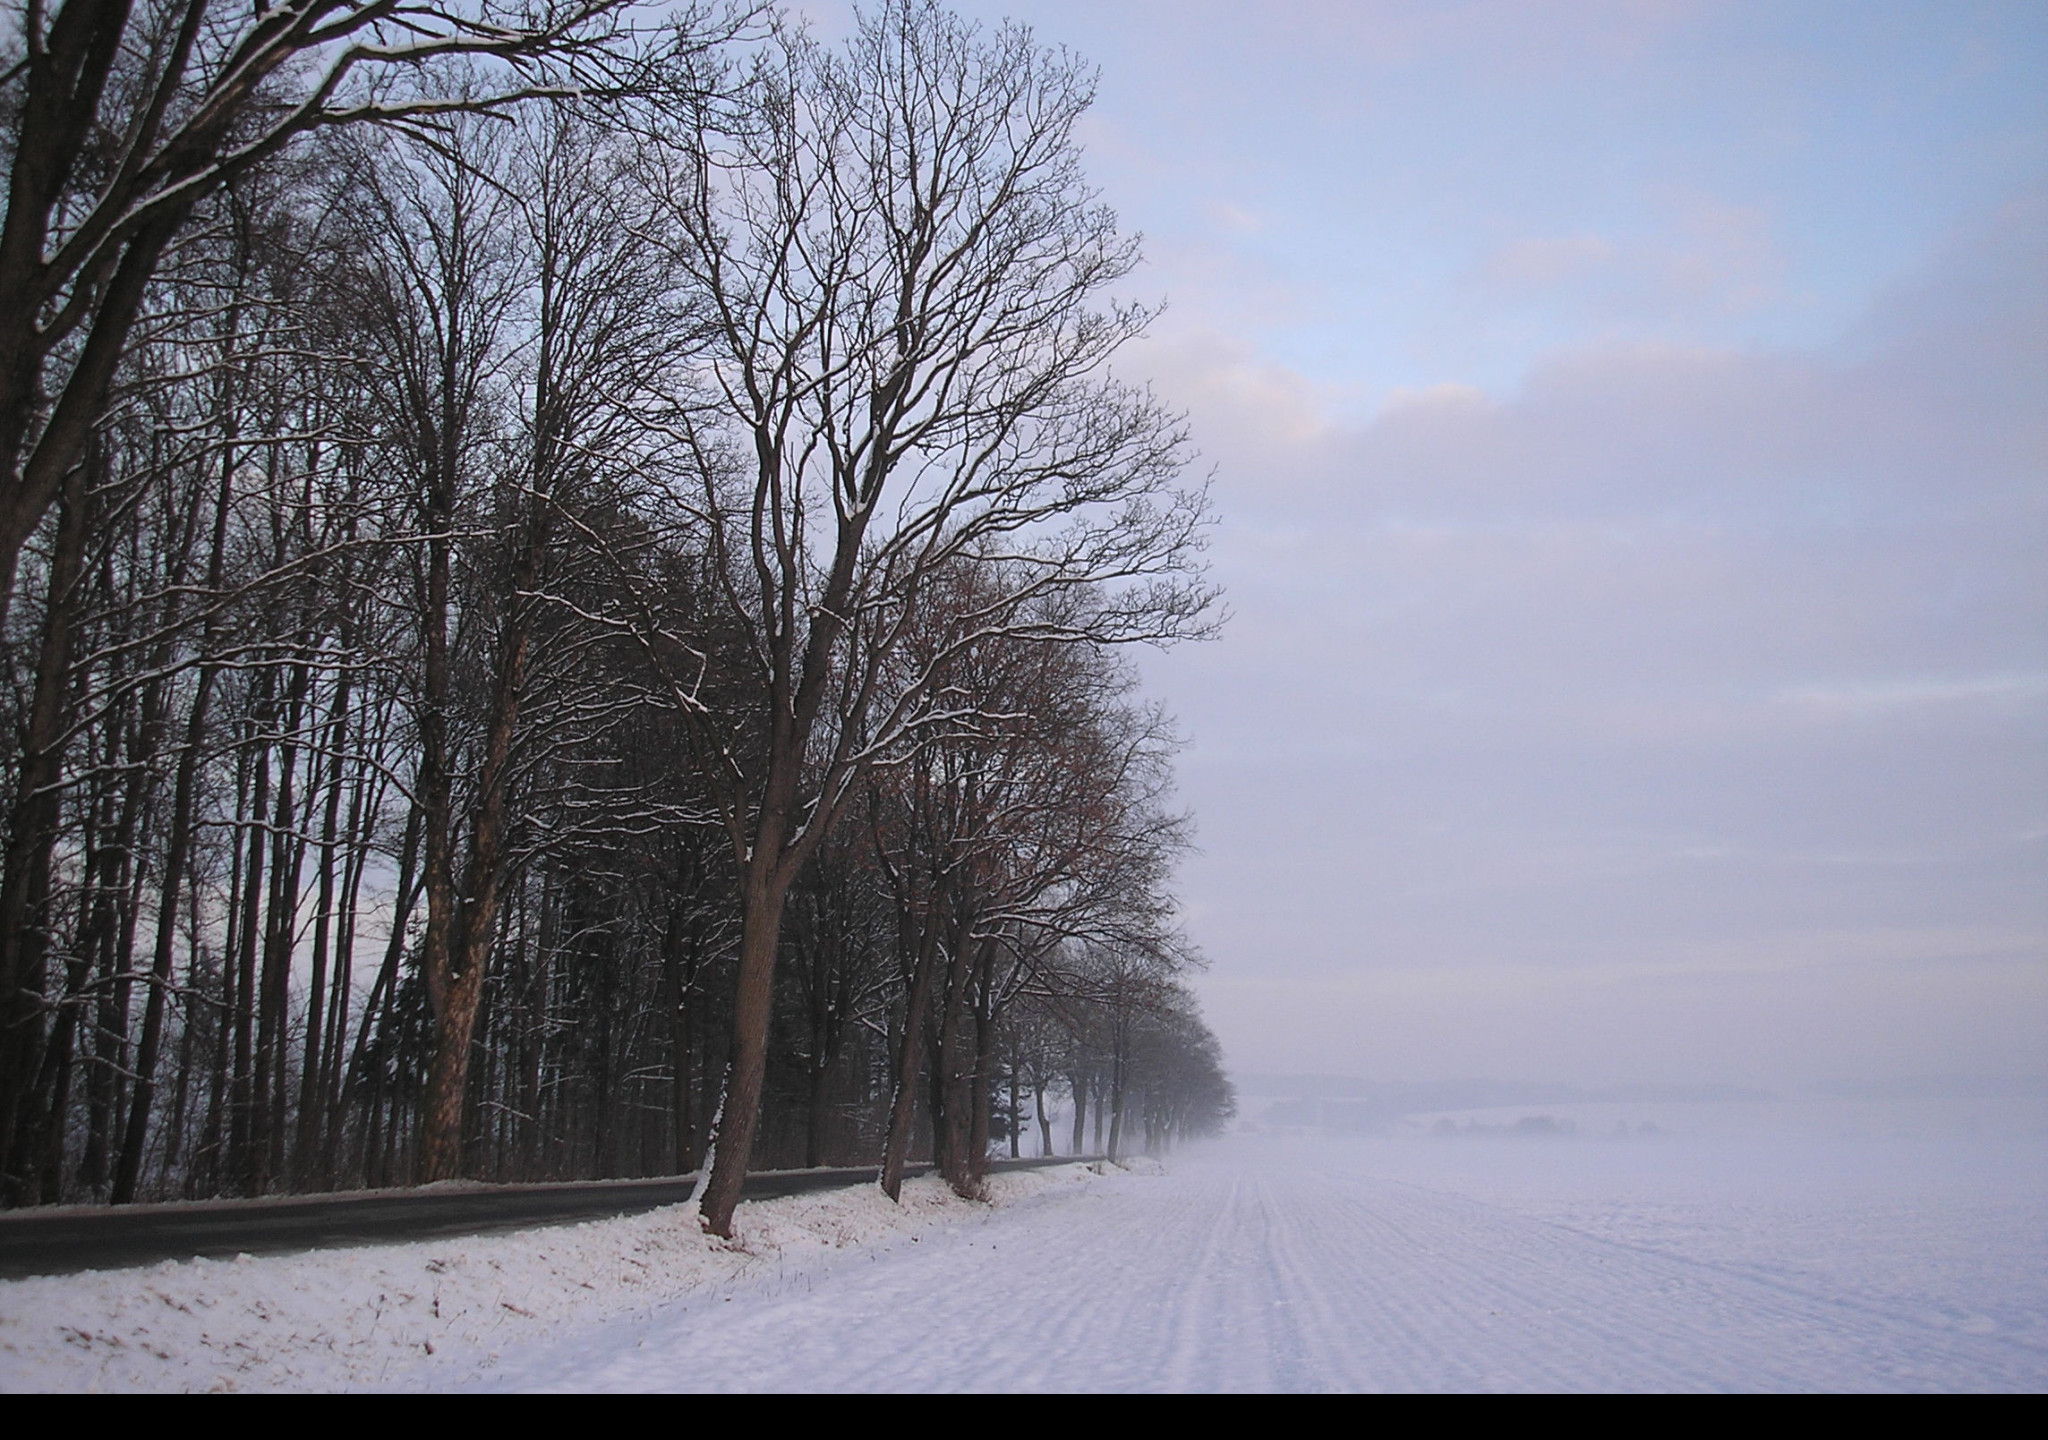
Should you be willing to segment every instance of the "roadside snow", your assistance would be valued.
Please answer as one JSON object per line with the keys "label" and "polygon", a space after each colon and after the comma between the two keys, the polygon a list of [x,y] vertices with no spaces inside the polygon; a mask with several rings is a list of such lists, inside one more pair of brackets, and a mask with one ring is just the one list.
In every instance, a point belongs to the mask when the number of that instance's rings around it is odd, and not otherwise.
{"label": "roadside snow", "polygon": [[704,1236],[686,1205],[608,1220],[512,1233],[219,1261],[166,1262],[145,1268],[0,1282],[0,1391],[324,1391],[451,1384],[490,1365],[510,1346],[543,1348],[567,1331],[657,1310],[687,1297],[714,1301],[814,1284],[834,1267],[905,1245],[1026,1199],[1099,1185],[1100,1178],[1079,1165],[998,1174],[989,1178],[990,1205],[960,1201],[935,1177],[908,1180],[900,1207],[869,1186],[743,1204],[731,1243]]}

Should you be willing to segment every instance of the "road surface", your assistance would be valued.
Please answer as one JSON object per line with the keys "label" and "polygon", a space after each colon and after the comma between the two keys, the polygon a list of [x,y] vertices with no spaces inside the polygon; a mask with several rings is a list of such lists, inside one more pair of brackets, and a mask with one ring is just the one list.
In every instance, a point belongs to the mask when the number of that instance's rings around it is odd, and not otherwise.
{"label": "road surface", "polygon": [[[484,1234],[643,1212],[689,1199],[696,1176],[666,1178],[401,1190],[111,1207],[74,1206],[0,1214],[0,1280],[150,1264],[169,1259],[286,1253],[320,1248]],[[742,1194],[747,1199],[765,1199],[874,1182],[873,1166],[758,1172],[747,1177]],[[1047,1162],[992,1161],[995,1170]],[[921,1173],[930,1166],[910,1166],[907,1173]]]}

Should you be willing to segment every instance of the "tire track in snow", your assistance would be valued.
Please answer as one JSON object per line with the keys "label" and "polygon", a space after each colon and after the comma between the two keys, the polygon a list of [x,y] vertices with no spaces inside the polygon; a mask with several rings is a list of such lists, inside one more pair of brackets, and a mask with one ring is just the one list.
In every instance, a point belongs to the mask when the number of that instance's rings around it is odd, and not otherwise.
{"label": "tire track in snow", "polygon": [[[1217,1319],[1251,1310],[1244,1292],[1245,1280],[1234,1259],[1242,1176],[1231,1176],[1222,1200],[1208,1217],[1200,1255],[1179,1286],[1174,1298],[1171,1352],[1159,1369],[1161,1388],[1184,1392],[1216,1381],[1220,1366],[1215,1350],[1218,1335]],[[1264,1388],[1264,1376],[1228,1376],[1248,1388]]]}
{"label": "tire track in snow", "polygon": [[[1826,1288],[1815,1279],[1677,1254],[1526,1216],[1464,1196],[1396,1181],[1377,1181],[1389,1193],[1389,1206],[1431,1218],[1459,1216],[1458,1234],[1471,1246],[1513,1259],[1525,1247],[1582,1307],[1576,1327],[1585,1332],[1595,1355],[1633,1348],[1649,1351],[1647,1336],[1661,1337],[1671,1370],[1666,1389],[1701,1383],[1722,1388],[1721,1374],[1738,1366],[1753,1376],[1750,1386],[1797,1386],[1812,1362],[1862,1369],[1870,1378],[1863,1383],[1937,1387],[1988,1383],[2017,1387],[2039,1384],[2048,1362],[2040,1348],[2004,1335],[1963,1335],[1925,1320],[1922,1306],[1908,1302],[1887,1305],[1867,1295]],[[1589,1264],[1605,1274],[1602,1290],[1619,1285],[1629,1296],[1659,1295],[1664,1303],[1647,1307],[1638,1299],[1606,1320],[1577,1282]],[[1685,1344],[1709,1329],[1726,1337],[1706,1370],[1688,1359],[1699,1347]],[[1413,1191],[1414,1202],[1403,1208],[1395,1198]]]}
{"label": "tire track in snow", "polygon": [[2048,1358],[2027,1345],[1931,1328],[1912,1311],[1586,1233],[1464,1196],[1372,1176],[1302,1168],[1260,1169],[1222,1162],[1189,1162],[1167,1177],[1123,1176],[1075,1195],[1048,1195],[772,1293],[740,1293],[558,1344],[546,1363],[501,1371],[494,1383],[584,1389],[885,1390],[1663,1390],[2039,1388],[2048,1378]]}
{"label": "tire track in snow", "polygon": [[[1375,1254],[1374,1275],[1345,1277],[1390,1297],[1393,1325],[1354,1324],[1348,1333],[1372,1336],[1385,1345],[1386,1370],[1347,1368],[1345,1388],[1487,1388],[1789,1388],[1849,1384],[1878,1388],[2037,1384],[2045,1366],[2038,1351],[1996,1337],[1988,1344],[1924,1326],[1911,1314],[1876,1309],[1858,1296],[1838,1297],[1763,1281],[1684,1257],[1627,1247],[1455,1195],[1353,1177],[1303,1184],[1300,1212],[1325,1212],[1321,1229],[1357,1237],[1351,1252]],[[1474,1374],[1457,1357],[1492,1359]],[[1524,1332],[1503,1347],[1500,1331]]]}

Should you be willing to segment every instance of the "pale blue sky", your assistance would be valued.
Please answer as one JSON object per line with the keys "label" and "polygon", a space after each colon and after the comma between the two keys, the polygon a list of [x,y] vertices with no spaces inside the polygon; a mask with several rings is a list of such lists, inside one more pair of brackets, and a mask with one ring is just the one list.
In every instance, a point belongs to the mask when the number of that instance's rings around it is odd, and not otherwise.
{"label": "pale blue sky", "polygon": [[[1235,1067],[1395,1078],[1730,1081],[1783,1085],[1861,1077],[2048,1075],[2048,5],[1703,3],[1167,3],[1157,0],[975,2],[969,15],[1014,14],[1102,65],[1100,101],[1088,122],[1089,172],[1149,253],[1133,290],[1172,306],[1125,365],[1184,407],[1217,478],[1216,566],[1237,616],[1224,638],[1146,664],[1193,738],[1181,771],[1205,849],[1183,872],[1190,930],[1214,962],[1201,990]],[[844,10],[810,7],[828,32]]]}
{"label": "pale blue sky", "polygon": [[1945,236],[2048,175],[2048,6],[1615,3],[1229,3],[1225,0],[1041,0],[957,6],[991,21],[1011,13],[1102,66],[1101,94],[1088,128],[1091,172],[1130,225],[1148,235],[1149,281],[1174,302],[1169,331],[1211,323],[1358,405],[1376,404],[1391,387],[1460,382],[1502,391],[1552,350],[1618,336],[1716,345],[1830,341]]}

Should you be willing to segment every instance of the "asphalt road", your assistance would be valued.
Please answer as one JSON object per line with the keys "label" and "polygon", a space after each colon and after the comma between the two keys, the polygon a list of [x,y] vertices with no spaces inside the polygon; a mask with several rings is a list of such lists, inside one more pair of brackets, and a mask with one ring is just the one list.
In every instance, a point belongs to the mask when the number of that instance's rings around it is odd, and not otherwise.
{"label": "asphalt road", "polygon": [[[696,1176],[662,1178],[382,1191],[107,1207],[68,1206],[0,1215],[0,1279],[152,1264],[163,1260],[282,1252],[494,1232],[642,1212],[689,1199]],[[746,1178],[743,1198],[760,1199],[873,1182],[878,1172],[871,1166],[758,1172]],[[1075,1162],[1074,1156],[1044,1160],[994,1161],[995,1169]],[[910,1166],[906,1173],[922,1173],[929,1166]]]}

